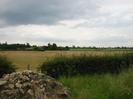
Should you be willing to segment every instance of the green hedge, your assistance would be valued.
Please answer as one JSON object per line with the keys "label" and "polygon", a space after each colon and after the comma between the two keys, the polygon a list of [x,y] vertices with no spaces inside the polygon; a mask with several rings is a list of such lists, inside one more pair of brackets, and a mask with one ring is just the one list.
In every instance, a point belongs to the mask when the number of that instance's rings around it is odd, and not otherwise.
{"label": "green hedge", "polygon": [[6,57],[2,56],[0,56],[0,77],[1,77],[5,74],[11,73],[15,71],[15,67],[12,63],[12,62],[9,61]]}
{"label": "green hedge", "polygon": [[112,73],[119,73],[122,69],[129,68],[130,65],[133,64],[133,53],[128,53],[126,54],[118,55],[114,55],[94,56],[88,56],[84,55],[78,56],[67,57],[63,56],[56,57],[43,63],[40,67],[41,72],[46,73],[51,76],[56,78],[63,75],[64,76],[72,76],[76,75],[91,74],[95,74]]}

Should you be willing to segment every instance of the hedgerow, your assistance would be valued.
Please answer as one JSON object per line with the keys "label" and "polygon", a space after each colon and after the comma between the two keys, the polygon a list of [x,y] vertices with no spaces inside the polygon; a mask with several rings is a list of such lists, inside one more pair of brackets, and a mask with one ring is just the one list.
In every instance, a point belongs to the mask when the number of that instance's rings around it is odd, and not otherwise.
{"label": "hedgerow", "polygon": [[71,76],[78,75],[91,74],[95,74],[112,73],[118,73],[125,69],[129,68],[133,63],[133,53],[125,53],[127,54],[117,55],[111,55],[95,56],[86,56],[88,55],[74,56],[69,57],[63,56],[59,56],[42,63],[40,67],[41,72],[45,73],[51,76],[56,78],[60,76]]}

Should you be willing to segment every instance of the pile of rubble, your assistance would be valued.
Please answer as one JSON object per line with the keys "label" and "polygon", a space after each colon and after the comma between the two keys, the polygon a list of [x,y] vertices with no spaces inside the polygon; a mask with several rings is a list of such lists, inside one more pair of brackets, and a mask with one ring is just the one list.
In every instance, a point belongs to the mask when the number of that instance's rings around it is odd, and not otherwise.
{"label": "pile of rubble", "polygon": [[57,82],[55,79],[48,76],[44,74],[32,72],[33,71],[25,71],[23,72],[17,72],[10,74],[5,75],[4,77],[0,79],[0,99],[67,99],[69,95],[69,93],[68,89],[64,87],[61,83]]}

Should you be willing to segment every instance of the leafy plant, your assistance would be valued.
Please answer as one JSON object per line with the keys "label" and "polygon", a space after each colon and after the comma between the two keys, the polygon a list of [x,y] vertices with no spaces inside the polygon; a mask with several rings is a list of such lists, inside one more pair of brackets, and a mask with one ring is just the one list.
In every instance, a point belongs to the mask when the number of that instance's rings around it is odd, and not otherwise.
{"label": "leafy plant", "polygon": [[0,77],[4,76],[3,75],[3,74],[7,74],[15,71],[16,68],[15,67],[12,63],[12,62],[7,59],[6,57],[2,56],[0,56]]}
{"label": "leafy plant", "polygon": [[127,54],[117,55],[110,55],[96,56],[98,55],[92,56],[88,56],[84,55],[78,56],[73,56],[69,57],[63,56],[59,56],[52,59],[43,63],[40,67],[40,70],[44,73],[46,73],[51,76],[56,78],[60,76],[69,76],[80,75],[91,74],[95,74],[112,73],[117,73],[122,72],[120,71],[126,68],[129,68],[132,63],[133,58],[133,54],[131,53],[125,53]]}

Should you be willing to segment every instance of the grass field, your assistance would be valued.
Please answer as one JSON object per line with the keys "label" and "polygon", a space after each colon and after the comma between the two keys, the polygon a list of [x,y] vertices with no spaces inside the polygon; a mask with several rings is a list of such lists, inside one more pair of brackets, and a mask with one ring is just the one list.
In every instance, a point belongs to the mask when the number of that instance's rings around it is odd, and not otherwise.
{"label": "grass field", "polygon": [[27,66],[30,65],[31,69],[32,70],[36,71],[38,66],[43,62],[48,60],[47,59],[62,55],[68,56],[75,55],[79,55],[83,54],[90,55],[103,55],[107,54],[108,55],[115,54],[119,54],[127,52],[130,52],[130,49],[129,51],[123,50],[125,51],[121,50],[123,51],[114,51],[110,50],[109,52],[109,50],[105,51],[107,50],[98,51],[94,50],[96,51],[91,50],[93,51],[0,51],[0,55],[4,55],[5,56],[11,61],[15,64],[19,71],[27,69]]}
{"label": "grass field", "polygon": [[56,56],[64,54],[62,55],[69,55],[73,53],[69,52],[71,53],[66,52],[52,51],[43,52],[41,51],[0,51],[0,55],[4,55],[5,56],[17,66],[18,70],[21,70],[19,71],[27,69],[27,65],[30,65],[32,70],[36,70],[37,66],[41,64],[43,62],[49,58],[55,57]]}
{"label": "grass field", "polygon": [[[125,71],[117,75],[110,74],[94,75],[75,76],[73,77],[60,77],[58,80],[63,83],[66,87],[70,88],[71,94],[71,95],[70,99],[133,99],[133,69],[129,69],[128,71]],[[41,51],[0,51],[0,55],[4,55],[5,56],[16,65],[18,69],[16,70],[21,71],[27,69],[27,65],[29,64],[30,65],[32,70],[36,71],[38,66],[43,62],[47,61],[47,59],[62,55],[68,56],[85,54],[88,55],[109,55],[120,54],[129,52],[131,51],[111,51],[97,51],[91,50],[93,51],[43,51],[45,52]]]}
{"label": "grass field", "polygon": [[43,61],[47,60],[47,58],[53,57],[62,53],[58,52],[48,52],[34,51],[0,51],[0,55],[4,55],[5,56],[11,61],[15,64],[19,71],[27,69],[27,65],[30,65],[32,70],[36,70],[37,66],[41,64]]}
{"label": "grass field", "polygon": [[70,99],[133,99],[133,69],[128,70],[130,71],[125,71],[121,73],[118,75],[104,74],[106,75],[93,75],[79,76],[67,78],[66,77],[62,77],[60,78],[60,82],[62,82],[65,86],[69,87],[71,92],[71,96]]}

